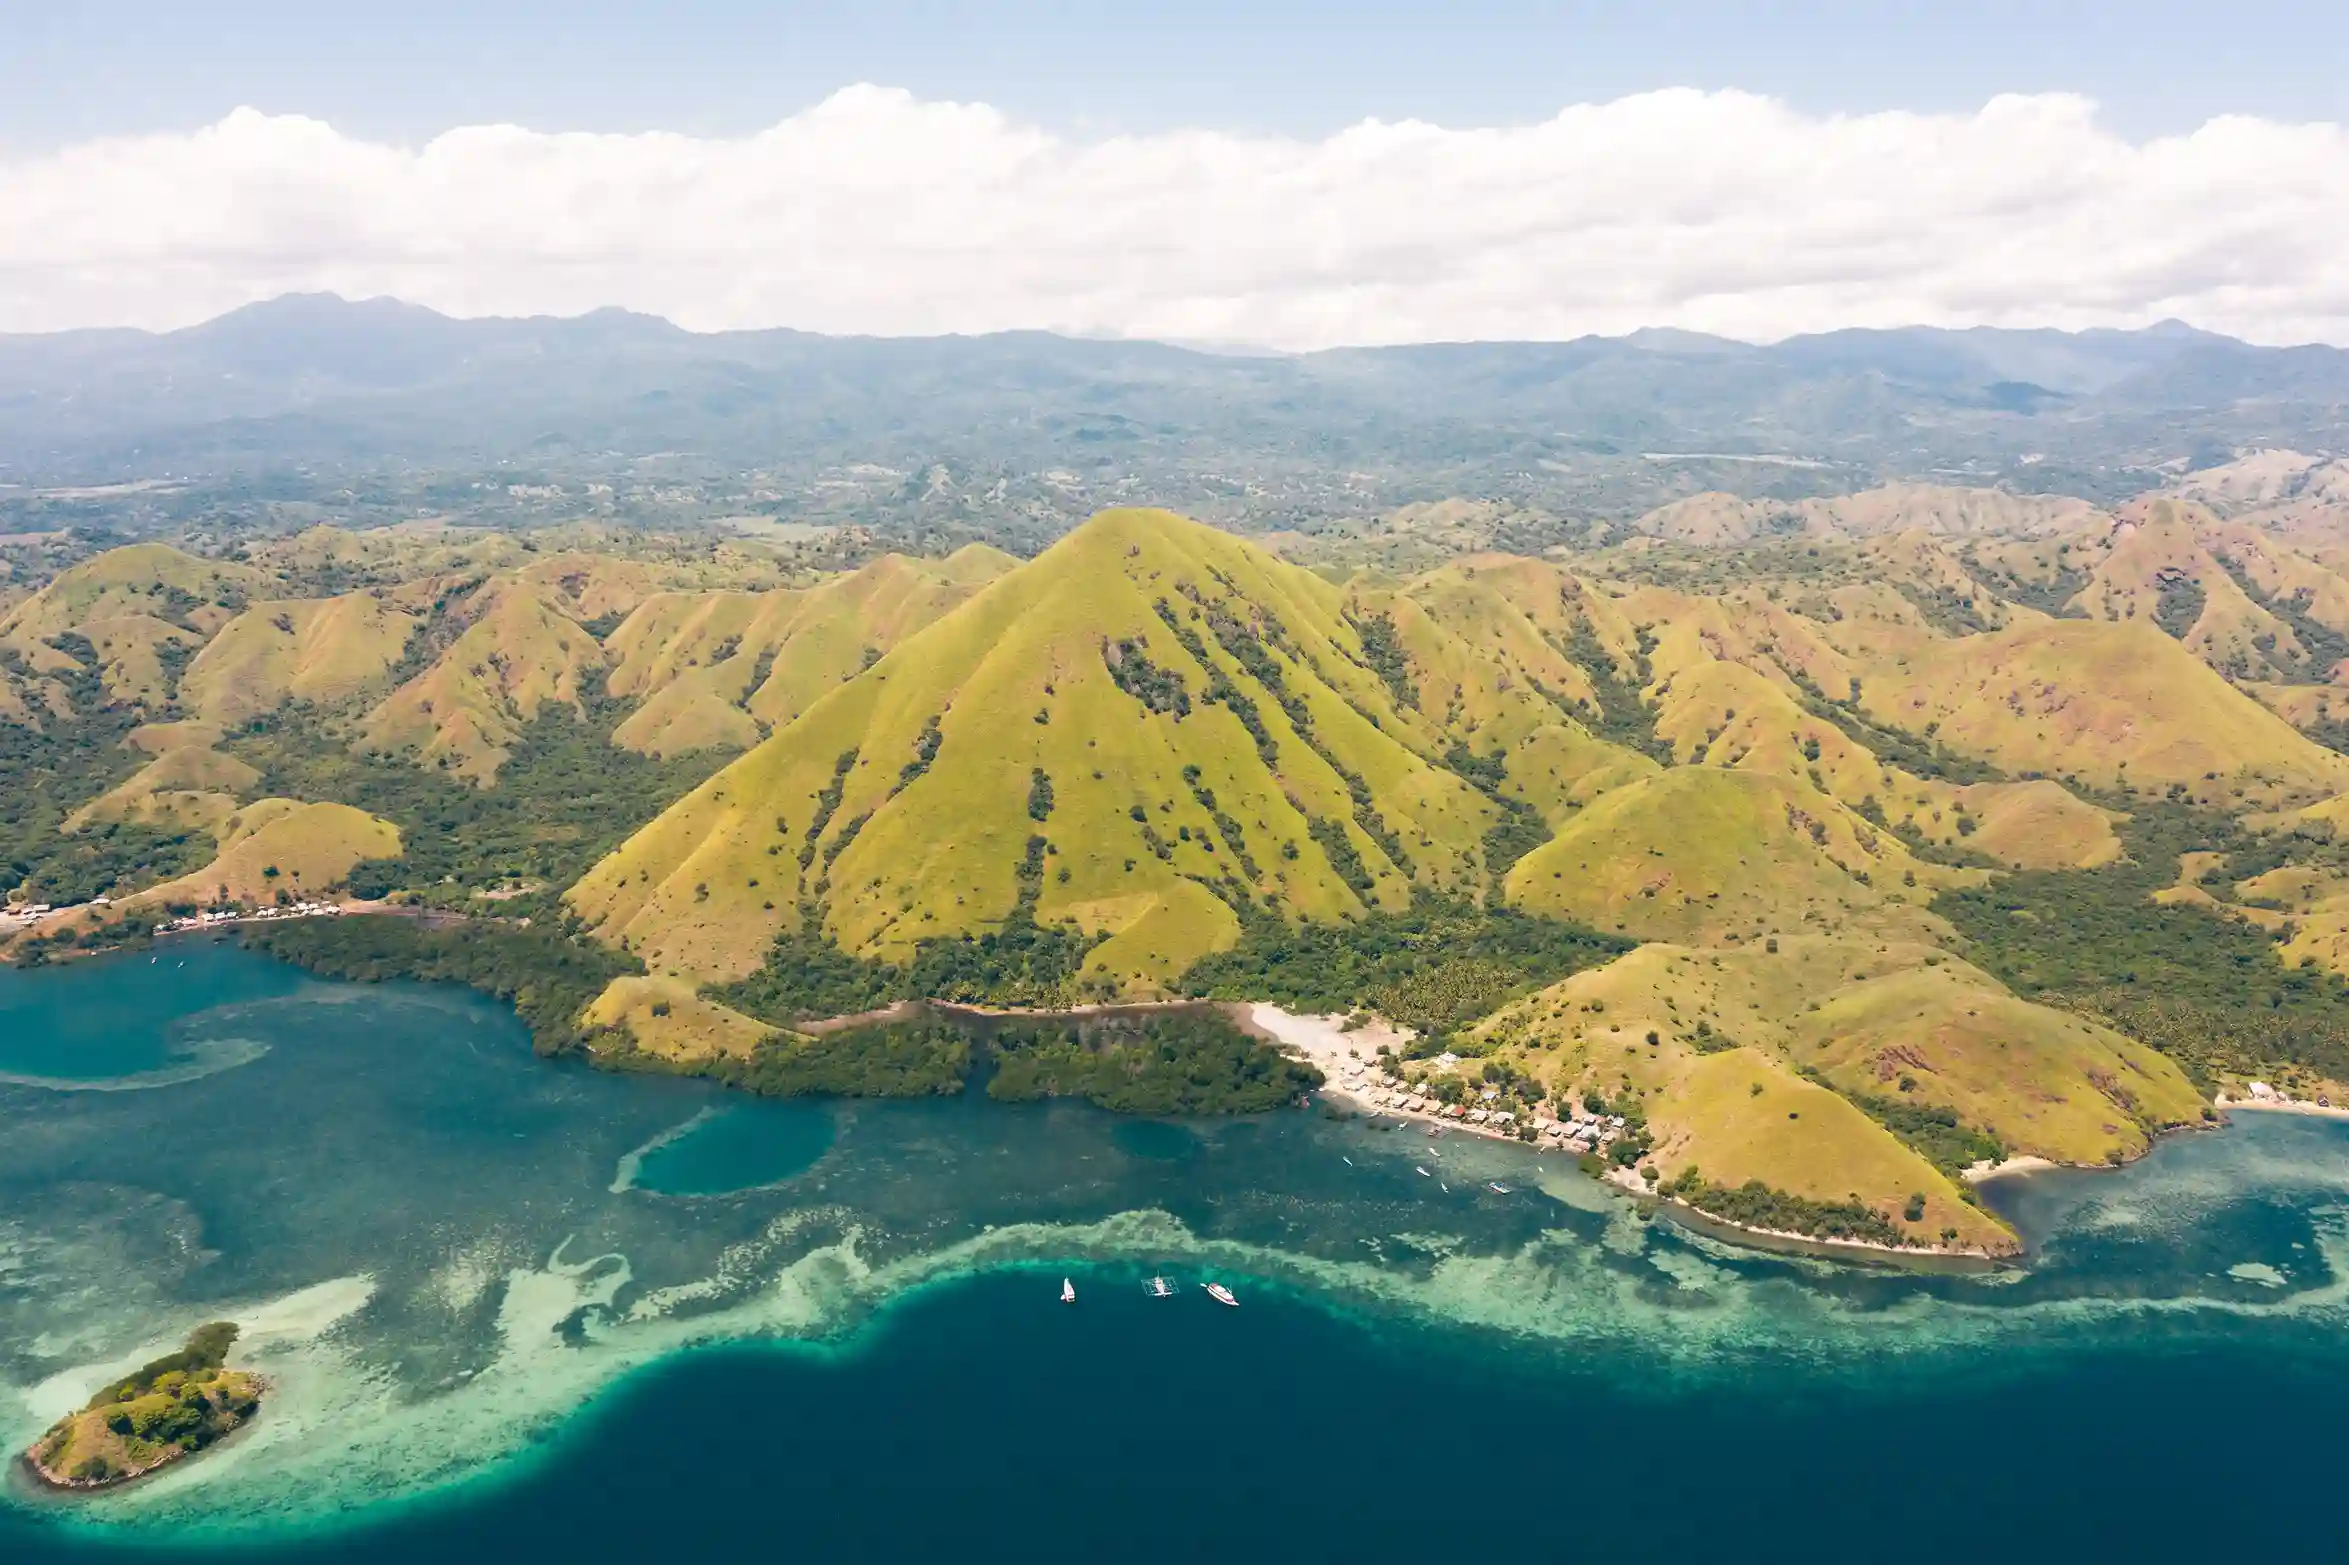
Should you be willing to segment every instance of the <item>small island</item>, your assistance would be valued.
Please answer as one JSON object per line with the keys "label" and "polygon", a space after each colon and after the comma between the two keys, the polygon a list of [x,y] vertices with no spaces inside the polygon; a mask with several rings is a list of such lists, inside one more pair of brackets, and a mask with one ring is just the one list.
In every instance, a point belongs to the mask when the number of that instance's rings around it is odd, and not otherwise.
{"label": "small island", "polygon": [[234,1323],[218,1322],[198,1327],[181,1350],[154,1361],[100,1391],[85,1407],[54,1424],[24,1456],[25,1464],[44,1485],[61,1490],[90,1491],[129,1483],[204,1449],[243,1425],[259,1408],[265,1383],[257,1374],[225,1368],[225,1359],[240,1330]]}

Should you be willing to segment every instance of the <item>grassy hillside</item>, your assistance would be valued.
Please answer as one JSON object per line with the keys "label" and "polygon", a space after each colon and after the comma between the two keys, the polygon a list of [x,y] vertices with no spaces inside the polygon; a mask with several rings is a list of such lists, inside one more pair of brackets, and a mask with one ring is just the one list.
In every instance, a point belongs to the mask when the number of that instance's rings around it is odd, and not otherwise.
{"label": "grassy hillside", "polygon": [[73,833],[91,825],[126,822],[215,832],[236,809],[239,798],[250,796],[261,780],[261,774],[249,765],[201,745],[170,747],[114,788],[81,806],[64,820],[62,830]]}
{"label": "grassy hillside", "polygon": [[615,732],[616,743],[661,757],[700,748],[747,749],[775,727],[795,719],[827,691],[857,674],[902,640],[962,601],[1011,562],[1005,556],[973,546],[946,561],[924,562],[890,554],[855,572],[808,589],[779,589],[765,593],[661,593],[640,604],[609,638],[611,693],[643,703]]}
{"label": "grassy hillside", "polygon": [[1538,1078],[1556,1098],[1637,1102],[1654,1144],[1646,1159],[1669,1182],[1693,1168],[1712,1184],[1735,1187],[1751,1180],[1814,1201],[1852,1197],[1898,1223],[1912,1195],[1925,1193],[1929,1235],[1954,1222],[1969,1243],[1996,1237],[1981,1214],[1953,1215],[1962,1195],[1952,1176],[1978,1158],[2029,1153],[2076,1164],[2115,1161],[2140,1153],[2158,1127],[2200,1120],[2203,1099],[2174,1060],[2089,1019],[2019,999],[1987,974],[1926,944],[1794,935],[1742,949],[1654,944],[1518,1002],[1475,1031],[1476,1045],[1511,1070]]}
{"label": "grassy hillside", "polygon": [[1800,931],[1925,935],[1933,925],[1924,908],[1938,887],[1962,882],[1970,873],[1917,859],[1899,840],[1802,781],[1765,773],[1679,766],[1604,795],[1513,868],[1506,884],[1512,905],[1643,939],[1741,941]]}
{"label": "grassy hillside", "polygon": [[350,698],[385,680],[407,643],[414,617],[379,593],[367,592],[320,600],[272,600],[257,603],[223,626],[190,663],[180,685],[181,705],[215,723],[233,726],[296,701],[324,707]]}
{"label": "grassy hillside", "polygon": [[58,693],[52,679],[78,660],[99,669],[106,701],[158,712],[171,702],[180,670],[198,646],[270,583],[266,574],[239,564],[198,558],[158,543],[115,549],[66,571],[0,619],[0,668],[20,710],[34,715],[51,706]]}
{"label": "grassy hillside", "polygon": [[578,711],[604,666],[604,650],[582,625],[558,607],[552,594],[503,580],[486,587],[456,611],[455,636],[432,662],[368,713],[358,732],[359,743],[373,752],[396,754],[475,782],[492,781],[524,726],[551,704]]}
{"label": "grassy hillside", "polygon": [[2078,778],[2093,785],[2160,792],[2175,786],[2197,801],[2226,809],[2317,797],[2349,789],[2349,758],[2316,745],[2228,682],[2152,624],[2043,621],[1996,633],[1959,638],[1870,670],[1864,686],[1863,707],[1872,718],[1911,732],[1931,730],[1951,747],[2014,772]]}
{"label": "grassy hillside", "polygon": [[571,895],[582,917],[660,970],[730,978],[757,967],[778,934],[808,926],[853,953],[903,959],[924,941],[984,933],[1020,915],[1099,937],[1088,966],[1129,984],[1171,983],[1192,960],[1237,939],[1239,904],[1324,921],[1406,906],[1415,886],[1474,895],[1483,889],[1483,837],[1504,811],[1436,760],[1446,746],[1432,723],[1396,701],[1346,615],[1342,589],[1227,536],[1162,512],[1109,511],[906,641],[682,801],[595,869]]}

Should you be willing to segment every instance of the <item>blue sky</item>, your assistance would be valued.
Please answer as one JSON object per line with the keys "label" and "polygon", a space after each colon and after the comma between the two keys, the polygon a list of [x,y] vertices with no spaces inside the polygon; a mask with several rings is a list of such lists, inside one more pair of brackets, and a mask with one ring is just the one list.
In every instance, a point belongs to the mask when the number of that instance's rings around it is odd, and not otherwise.
{"label": "blue sky", "polygon": [[2349,5],[2101,0],[1919,4],[1660,3],[1637,5],[1192,0],[1189,4],[1038,3],[640,4],[408,0],[351,5],[322,0],[0,0],[0,149],[20,155],[111,132],[190,129],[241,105],[326,118],[346,133],[409,143],[452,125],[507,121],[543,130],[672,130],[726,136],[765,126],[855,81],[908,88],[920,97],[984,101],[1018,118],[1082,135],[1199,126],[1312,136],[1365,117],[1423,117],[1451,126],[1526,123],[1568,104],[1668,86],[1735,87],[1779,96],[1812,113],[1972,109],[1997,91],[2076,91],[2099,100],[2109,126],[2132,138],[2188,129],[2215,113],[2254,112],[2287,121],[2349,120]]}

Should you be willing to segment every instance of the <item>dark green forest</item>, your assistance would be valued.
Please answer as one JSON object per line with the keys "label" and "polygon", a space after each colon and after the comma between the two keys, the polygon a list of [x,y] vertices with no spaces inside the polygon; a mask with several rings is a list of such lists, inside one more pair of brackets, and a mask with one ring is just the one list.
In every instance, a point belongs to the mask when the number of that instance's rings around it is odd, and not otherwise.
{"label": "dark green forest", "polygon": [[839,1029],[810,1038],[779,1038],[756,1047],[747,1057],[722,1057],[700,1066],[696,1074],[765,1096],[911,1097],[959,1094],[966,1085],[972,1055],[970,1031],[947,1020],[925,1018]]}
{"label": "dark green forest", "polygon": [[990,1096],[1008,1102],[1072,1095],[1117,1113],[1159,1115],[1262,1112],[1286,1106],[1323,1083],[1322,1073],[1249,1035],[1216,1011],[1202,1009],[1100,1019],[1017,1019],[996,1024],[989,1030],[995,1070],[987,1088]]}
{"label": "dark green forest", "polygon": [[524,728],[494,787],[478,787],[396,756],[359,756],[325,738],[299,705],[249,724],[223,747],[262,771],[265,791],[285,797],[340,800],[394,822],[402,832],[403,858],[365,866],[352,885],[361,895],[409,888],[429,900],[460,903],[478,889],[529,884],[541,890],[505,903],[500,910],[512,917],[559,911],[558,894],[639,827],[704,780],[726,757],[706,752],[660,761],[611,744],[611,734],[629,707],[601,696],[590,698],[584,721],[567,708],[550,708]]}
{"label": "dark green forest", "polygon": [[2180,854],[2198,849],[2228,853],[2230,878],[2247,878],[2288,860],[2304,862],[2339,851],[2324,842],[2250,834],[2234,821],[2176,803],[2133,800],[2123,834],[2128,856],[2095,871],[2013,872],[1981,886],[1942,893],[1933,905],[1966,939],[1968,957],[2027,998],[2084,1012],[2171,1055],[2205,1092],[2225,1073],[2288,1075],[2291,1066],[2337,1081],[2349,1079],[2349,983],[2314,967],[2286,967],[2271,935],[2249,924],[2196,908],[2156,904],[2151,895],[2175,881]]}
{"label": "dark green forest", "polygon": [[1095,1017],[965,1017],[939,1013],[837,1029],[809,1038],[782,1036],[743,1056],[694,1065],[691,1072],[763,1095],[901,1097],[956,1094],[980,1077],[990,1097],[1005,1103],[1077,1096],[1113,1112],[1143,1115],[1254,1113],[1284,1107],[1322,1083],[1321,1073],[1246,1033],[1214,1010],[1183,1010]]}
{"label": "dark green forest", "polygon": [[633,959],[554,929],[481,919],[437,926],[404,916],[353,914],[255,926],[244,931],[245,944],[324,977],[367,982],[401,979],[458,983],[511,1003],[532,1032],[535,1049],[544,1056],[576,1052],[590,1041],[579,1014],[615,977],[643,971]]}
{"label": "dark green forest", "polygon": [[1203,997],[1268,1001],[1295,1009],[1329,1013],[1368,1006],[1435,1039],[1494,1010],[1520,995],[1603,963],[1632,948],[1632,942],[1553,919],[1422,895],[1409,910],[1338,924],[1292,924],[1263,914],[1247,917],[1238,946],[1200,961],[1181,980],[1185,992]]}

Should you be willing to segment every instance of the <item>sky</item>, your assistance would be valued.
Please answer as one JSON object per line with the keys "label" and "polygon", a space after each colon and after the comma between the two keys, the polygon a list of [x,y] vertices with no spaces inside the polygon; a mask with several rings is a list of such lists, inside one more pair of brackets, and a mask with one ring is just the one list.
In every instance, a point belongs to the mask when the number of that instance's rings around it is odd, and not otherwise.
{"label": "sky", "polygon": [[2172,315],[2265,342],[2349,339],[2349,6],[2171,2],[1558,5],[1196,0],[1191,4],[518,4],[0,3],[0,332],[118,324],[170,329],[281,291],[391,293],[458,314],[566,313],[621,304],[702,329],[768,325],[889,333],[1034,328],[1288,348],[1456,338],[1549,338],[1666,324],[1761,339],[1849,324],[2143,325]]}

